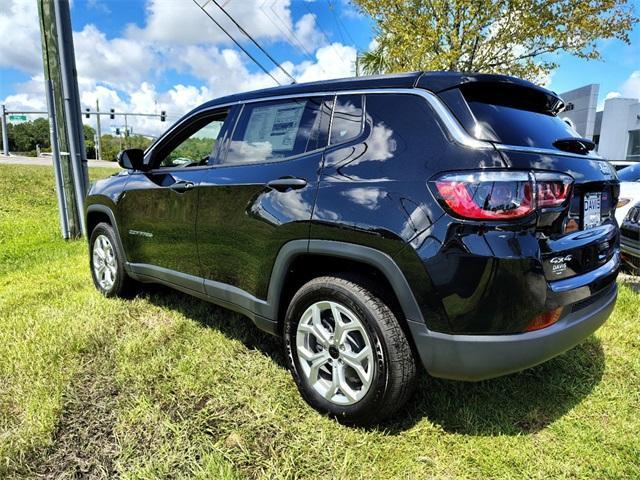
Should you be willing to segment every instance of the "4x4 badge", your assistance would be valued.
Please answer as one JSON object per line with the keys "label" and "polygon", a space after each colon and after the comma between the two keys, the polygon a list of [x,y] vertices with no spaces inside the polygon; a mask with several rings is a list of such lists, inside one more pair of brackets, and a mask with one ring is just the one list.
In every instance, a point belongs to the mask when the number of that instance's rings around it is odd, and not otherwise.
{"label": "4x4 badge", "polygon": [[554,257],[549,261],[552,265],[552,272],[556,275],[560,275],[566,271],[567,267],[566,262],[571,261],[573,257],[570,253],[569,255],[563,256]]}
{"label": "4x4 badge", "polygon": [[550,263],[554,264],[558,264],[565,263],[571,261],[573,257],[572,256],[571,254],[565,256],[553,257],[550,261]]}

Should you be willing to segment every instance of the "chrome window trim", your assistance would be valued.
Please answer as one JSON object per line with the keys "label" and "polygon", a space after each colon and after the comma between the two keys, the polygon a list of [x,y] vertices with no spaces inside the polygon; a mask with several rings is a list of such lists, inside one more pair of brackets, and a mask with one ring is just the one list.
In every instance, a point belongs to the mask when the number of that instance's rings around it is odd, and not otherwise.
{"label": "chrome window trim", "polygon": [[191,115],[184,117],[171,127],[145,153],[145,157],[151,154],[159,141],[190,120],[195,116],[213,110],[228,108],[233,106],[259,102],[283,100],[297,98],[324,96],[382,94],[403,94],[416,95],[422,97],[442,122],[447,132],[456,143],[468,148],[490,150],[495,148],[501,151],[511,151],[552,155],[594,160],[603,160],[600,156],[593,153],[587,156],[545,148],[502,144],[476,139],[466,132],[445,104],[433,92],[415,87],[417,88],[384,88],[358,89],[338,91],[318,91],[260,97],[214,105],[195,112]]}

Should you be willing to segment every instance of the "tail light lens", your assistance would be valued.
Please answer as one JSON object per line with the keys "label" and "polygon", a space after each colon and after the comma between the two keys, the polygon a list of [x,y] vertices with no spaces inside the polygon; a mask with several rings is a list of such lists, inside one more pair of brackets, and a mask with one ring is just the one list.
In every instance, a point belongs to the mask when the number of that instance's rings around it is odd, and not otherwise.
{"label": "tail light lens", "polygon": [[537,194],[536,199],[538,208],[546,208],[559,207],[565,205],[570,195],[571,189],[573,182],[573,178],[567,175],[550,173],[534,173]]}
{"label": "tail light lens", "polygon": [[504,220],[522,218],[532,213],[538,208],[548,208],[565,206],[569,197],[573,180],[570,176],[561,174],[518,172],[476,172],[472,173],[448,174],[434,181],[436,195],[444,206],[460,217],[477,220]]}

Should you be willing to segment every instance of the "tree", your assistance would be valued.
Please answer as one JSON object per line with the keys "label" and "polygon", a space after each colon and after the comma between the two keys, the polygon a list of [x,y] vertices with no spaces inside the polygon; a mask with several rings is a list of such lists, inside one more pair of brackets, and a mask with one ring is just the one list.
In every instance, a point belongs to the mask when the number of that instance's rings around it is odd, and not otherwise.
{"label": "tree", "polygon": [[563,51],[583,59],[601,59],[596,42],[601,39],[617,39],[629,44],[629,32],[638,19],[626,0],[372,0],[354,0],[366,14],[370,15],[376,24],[377,34],[374,48],[360,57],[364,72],[371,73],[395,72],[415,70],[447,70],[509,74],[536,81],[557,67],[557,54]]}
{"label": "tree", "polygon": [[[123,137],[113,136],[109,134],[101,136],[102,156],[103,160],[110,161],[117,161],[117,155],[121,149],[125,148]],[[126,142],[129,148],[135,148],[146,149],[151,144],[152,140],[149,138],[139,135],[130,135]]]}
{"label": "tree", "polygon": [[50,148],[49,121],[45,118],[38,118],[33,121],[8,125],[9,147],[11,151],[19,152],[30,155],[35,156],[36,150],[36,146],[39,145],[41,149],[46,150]]}

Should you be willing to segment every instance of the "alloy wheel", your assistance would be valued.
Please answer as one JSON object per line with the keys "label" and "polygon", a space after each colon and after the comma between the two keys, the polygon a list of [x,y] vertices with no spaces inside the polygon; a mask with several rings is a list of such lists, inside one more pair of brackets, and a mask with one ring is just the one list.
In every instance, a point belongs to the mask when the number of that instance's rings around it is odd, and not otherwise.
{"label": "alloy wheel", "polygon": [[302,315],[296,331],[296,348],[301,367],[301,372],[315,391],[328,401],[340,405],[351,405],[362,399],[370,389],[373,379],[375,366],[374,351],[364,325],[357,315],[343,305],[333,301],[320,301],[309,306]]}
{"label": "alloy wheel", "polygon": [[100,286],[103,290],[108,291],[112,288],[116,280],[117,270],[117,266],[114,248],[108,237],[104,235],[99,235],[95,240],[93,246],[92,259],[93,269],[97,280]]}

